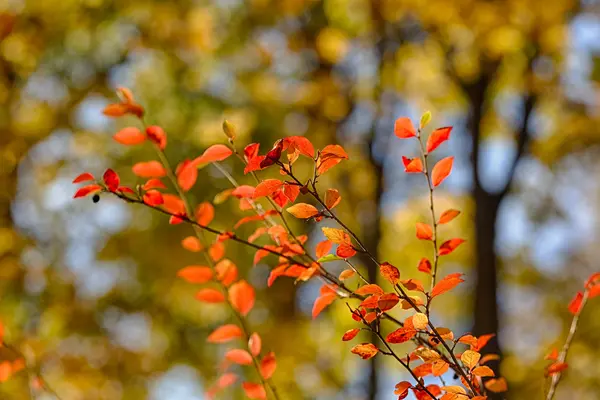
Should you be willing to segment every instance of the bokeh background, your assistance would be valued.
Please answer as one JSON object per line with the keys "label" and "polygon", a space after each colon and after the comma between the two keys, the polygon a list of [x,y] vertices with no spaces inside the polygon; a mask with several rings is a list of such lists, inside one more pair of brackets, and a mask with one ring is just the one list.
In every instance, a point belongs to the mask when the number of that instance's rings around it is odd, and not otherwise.
{"label": "bokeh background", "polygon": [[[323,186],[338,188],[344,197],[339,213],[380,257],[400,267],[404,276],[417,276],[416,263],[430,249],[414,238],[414,221],[428,216],[424,180],[402,174],[401,155],[416,155],[414,145],[392,136],[394,118],[404,115],[417,119],[425,110],[432,110],[434,126],[454,125],[453,137],[435,156],[455,155],[455,172],[437,193],[438,209],[459,208],[464,214],[441,235],[466,237],[469,242],[442,264],[442,272],[465,272],[468,281],[436,306],[437,321],[460,332],[498,333],[511,399],[539,398],[544,389],[543,356],[564,338],[570,316],[565,306],[587,276],[599,269],[600,131],[600,2],[593,0],[204,0],[0,0],[0,318],[7,329],[6,339],[23,350],[63,399],[199,400],[216,375],[223,346],[205,345],[207,333],[227,317],[221,307],[200,305],[193,300],[194,288],[175,278],[176,270],[195,261],[179,244],[187,228],[169,226],[164,217],[109,199],[73,202],[71,179],[84,170],[97,174],[111,166],[132,184],[131,163],[152,157],[146,148],[124,149],[111,140],[112,133],[133,120],[113,121],[100,114],[118,85],[130,87],[147,110],[149,122],[163,125],[169,136],[168,156],[173,160],[198,156],[209,144],[225,141],[220,126],[225,117],[237,125],[240,145],[258,141],[266,148],[283,135],[307,135],[317,147],[340,142],[351,157],[327,174]],[[228,254],[259,291],[258,304],[249,321],[279,357],[275,382],[288,399],[393,399],[393,384],[407,377],[394,365],[376,357],[373,363],[359,360],[339,338],[353,324],[341,301],[314,322],[309,315],[318,284],[295,285],[285,278],[266,289],[267,264],[251,267],[252,252],[232,245]],[[599,304],[592,302],[585,312],[568,360],[570,367],[559,390],[558,399],[599,399]],[[197,201],[210,200],[230,184],[212,167],[203,169],[192,194]],[[22,373],[0,385],[1,399],[28,399],[27,381]],[[217,228],[229,227],[242,215],[232,202],[218,206]],[[223,164],[244,183],[240,166],[231,160]],[[222,398],[244,398],[239,388],[232,388]],[[311,232],[312,226],[299,223],[294,228]],[[310,243],[321,240],[316,229]],[[0,349],[0,359],[12,356]],[[376,270],[365,271],[375,280]]]}

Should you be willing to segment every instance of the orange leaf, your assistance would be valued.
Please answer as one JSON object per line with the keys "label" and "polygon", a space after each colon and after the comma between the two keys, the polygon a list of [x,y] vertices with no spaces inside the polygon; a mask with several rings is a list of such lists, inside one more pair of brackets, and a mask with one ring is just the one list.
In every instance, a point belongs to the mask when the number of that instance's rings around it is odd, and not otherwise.
{"label": "orange leaf", "polygon": [[357,294],[362,295],[370,294],[383,295],[384,293],[383,289],[377,285],[375,284],[368,284],[362,286],[354,292]]}
{"label": "orange leaf", "polygon": [[451,209],[444,211],[441,215],[438,221],[438,224],[444,224],[450,222],[460,214],[460,211],[454,209]]}
{"label": "orange leaf", "polygon": [[266,391],[263,385],[261,384],[248,382],[244,382],[242,385],[244,391],[247,397],[251,399],[267,399]]}
{"label": "orange leaf", "polygon": [[323,294],[322,294],[315,300],[312,311],[312,316],[314,320],[322,311],[324,309],[334,301],[338,296],[333,292],[328,292]]}
{"label": "orange leaf", "polygon": [[431,298],[438,296],[451,290],[459,284],[465,281],[460,277],[464,274],[457,273],[453,273],[445,277],[435,285],[431,293]]}
{"label": "orange leaf", "polygon": [[77,176],[72,182],[73,184],[88,181],[92,181],[95,179],[93,175],[89,173],[85,172]]}
{"label": "orange leaf", "polygon": [[426,273],[431,273],[432,267],[430,261],[426,258],[422,258],[419,263],[418,266],[418,271]]}
{"label": "orange leaf", "polygon": [[474,368],[472,372],[475,376],[484,377],[494,377],[495,375],[492,369],[486,366],[479,366],[475,368]]}
{"label": "orange leaf", "polygon": [[193,236],[189,236],[185,238],[184,238],[181,243],[183,248],[189,251],[194,252],[200,252],[203,248],[203,247],[200,242],[199,239]]}
{"label": "orange leaf", "polygon": [[253,287],[245,281],[243,280],[232,285],[229,289],[229,297],[232,307],[238,311],[242,316],[246,316],[250,311],[253,307],[255,302],[255,292]]}
{"label": "orange leaf", "polygon": [[220,144],[216,144],[209,147],[203,154],[192,161],[192,162],[196,167],[200,164],[207,163],[224,160],[232,154],[232,150],[228,147],[224,145]]}
{"label": "orange leaf", "polygon": [[165,150],[167,143],[167,136],[164,130],[159,126],[148,126],[146,129],[146,134],[150,140],[156,144],[161,150]]}
{"label": "orange leaf", "polygon": [[217,386],[221,389],[225,388],[233,384],[237,381],[237,377],[235,374],[231,373],[225,373],[218,378],[217,382]]}
{"label": "orange leaf", "polygon": [[508,390],[508,388],[507,383],[505,378],[501,377],[502,378],[494,379],[490,379],[486,382],[484,386],[490,391],[496,393],[504,392]]}
{"label": "orange leaf", "polygon": [[195,210],[195,215],[197,223],[203,226],[208,226],[214,218],[215,212],[214,207],[211,203],[207,202],[203,202],[198,205]]}
{"label": "orange leaf", "polygon": [[358,345],[354,346],[351,350],[352,353],[360,356],[363,360],[369,359],[373,357],[378,353],[379,349],[374,345],[370,343],[365,343]]}
{"label": "orange leaf", "polygon": [[224,242],[217,242],[213,244],[212,244],[209,249],[208,251],[209,255],[214,262],[218,261],[225,256],[225,247],[223,243]]}
{"label": "orange leaf", "polygon": [[339,257],[346,259],[353,257],[356,253],[355,249],[350,245],[348,244],[340,244],[337,249],[335,254]]}
{"label": "orange leaf", "polygon": [[126,145],[135,145],[143,143],[146,139],[146,135],[137,128],[133,127],[128,127],[123,129],[122,129],[116,133],[113,137],[114,140],[121,144]]}
{"label": "orange leaf", "polygon": [[84,197],[92,193],[102,190],[101,186],[96,184],[92,184],[90,185],[84,186],[77,190],[73,197],[73,198],[77,198]]}
{"label": "orange leaf", "polygon": [[392,309],[398,304],[399,300],[399,298],[396,294],[392,293],[388,293],[383,295],[379,297],[377,304],[378,308],[382,311],[388,311]]}
{"label": "orange leaf", "polygon": [[332,209],[340,203],[341,199],[341,195],[340,195],[338,190],[334,189],[328,189],[325,195],[325,203],[327,207],[327,208]]}
{"label": "orange leaf", "polygon": [[283,182],[277,179],[266,179],[257,185],[254,192],[253,197],[255,199],[273,194],[276,191],[283,186]]}
{"label": "orange leaf", "polygon": [[237,364],[242,365],[250,365],[253,363],[253,359],[249,352],[245,350],[241,349],[230,349],[225,354],[225,359]]}
{"label": "orange leaf", "polygon": [[196,294],[195,299],[209,303],[220,303],[225,301],[225,297],[222,292],[218,290],[210,288],[205,288],[199,290]]}
{"label": "orange leaf", "polygon": [[582,292],[578,292],[569,304],[568,309],[571,314],[575,315],[579,313],[580,312],[583,298],[583,296]]}
{"label": "orange leaf", "polygon": [[410,119],[406,117],[401,117],[396,120],[394,126],[394,132],[397,137],[402,139],[414,137],[416,136],[416,132],[414,127]]}
{"label": "orange leaf", "polygon": [[405,167],[405,172],[408,173],[419,173],[423,172],[423,166],[422,161],[419,157],[411,159],[404,156],[402,156],[402,161]]}
{"label": "orange leaf", "polygon": [[248,343],[248,347],[250,351],[253,356],[257,356],[261,353],[262,342],[261,338],[259,334],[255,332],[250,337]]}
{"label": "orange leaf", "polygon": [[355,271],[351,269],[345,269],[340,273],[338,278],[343,281],[344,280],[348,279],[355,275]]}
{"label": "orange leaf", "polygon": [[380,264],[380,271],[381,275],[393,285],[396,285],[398,282],[400,277],[400,273],[398,269],[398,268],[387,262],[383,262],[385,263]]}
{"label": "orange leaf", "polygon": [[332,242],[329,240],[325,240],[323,241],[322,241],[317,244],[315,252],[316,252],[316,258],[318,259],[329,253],[332,247]]}
{"label": "orange leaf", "polygon": [[164,202],[163,196],[159,191],[152,189],[143,194],[143,199],[144,203],[150,206],[155,207],[163,204]]}
{"label": "orange leaf", "polygon": [[548,367],[546,371],[546,376],[550,376],[561,372],[567,369],[568,368],[568,364],[564,362],[555,362]]}
{"label": "orange leaf", "polygon": [[198,175],[198,171],[196,166],[192,164],[189,160],[186,160],[181,168],[178,167],[177,176],[177,181],[179,186],[185,191],[189,191],[193,186],[196,182]]}
{"label": "orange leaf", "polygon": [[408,341],[413,338],[417,334],[417,330],[411,327],[405,327],[398,328],[398,329],[392,332],[385,338],[388,343],[403,343]]}
{"label": "orange leaf", "polygon": [[355,328],[345,332],[342,338],[342,341],[347,341],[351,340],[355,337],[356,337],[360,330],[361,329]]}
{"label": "orange leaf", "polygon": [[395,385],[395,389],[394,394],[400,396],[399,400],[403,399],[407,396],[409,392],[408,391],[412,386],[411,382],[406,381],[402,381]]}
{"label": "orange leaf", "polygon": [[160,162],[156,161],[150,161],[146,162],[140,162],[135,164],[132,168],[133,173],[138,176],[144,178],[158,178],[166,176],[166,171]]}
{"label": "orange leaf", "polygon": [[177,274],[177,276],[182,278],[191,283],[204,283],[210,281],[212,278],[213,274],[212,270],[208,267],[204,266],[194,266],[188,266],[180,270]]}
{"label": "orange leaf", "polygon": [[458,238],[454,238],[447,241],[443,243],[440,247],[438,251],[439,256],[447,255],[451,253],[460,245],[466,241],[463,239]]}
{"label": "orange leaf", "polygon": [[438,162],[432,169],[431,178],[432,185],[435,187],[442,183],[450,174],[452,169],[454,157],[446,157]]}
{"label": "orange leaf", "polygon": [[215,266],[216,277],[223,285],[228,286],[232,284],[236,280],[238,275],[238,271],[236,266],[231,260],[227,259],[223,259],[218,262]]}
{"label": "orange leaf", "polygon": [[242,336],[242,332],[240,328],[236,325],[231,324],[227,324],[219,327],[210,334],[206,340],[210,343],[224,343],[234,339]]}
{"label": "orange leaf", "polygon": [[298,203],[286,209],[287,213],[288,212],[297,218],[303,219],[312,217],[319,214],[319,211],[313,206],[309,204],[305,203]]}
{"label": "orange leaf", "polygon": [[427,141],[426,151],[429,153],[435,150],[441,144],[449,139],[452,127],[443,127],[437,129],[430,134]]}
{"label": "orange leaf", "polygon": [[271,378],[275,371],[277,366],[274,352],[270,352],[265,355],[261,361],[260,366],[260,372],[263,379],[267,380]]}
{"label": "orange leaf", "polygon": [[423,240],[432,240],[433,236],[433,231],[431,226],[427,224],[422,223],[418,222],[420,223],[416,223],[416,235],[418,239]]}

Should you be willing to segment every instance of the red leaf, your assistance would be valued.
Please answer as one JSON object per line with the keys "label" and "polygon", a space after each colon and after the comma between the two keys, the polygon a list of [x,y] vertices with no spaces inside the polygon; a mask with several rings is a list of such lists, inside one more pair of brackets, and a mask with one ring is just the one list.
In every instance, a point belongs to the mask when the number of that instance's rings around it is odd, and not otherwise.
{"label": "red leaf", "polygon": [[394,132],[396,136],[402,139],[414,137],[416,136],[416,132],[414,127],[410,119],[406,117],[401,117],[396,120],[394,126]]}
{"label": "red leaf", "polygon": [[422,223],[418,222],[420,223],[416,223],[416,235],[418,239],[423,240],[432,240],[433,236],[433,231],[431,226],[427,224]]}
{"label": "red leaf", "polygon": [[386,337],[386,342],[395,344],[407,342],[415,336],[417,332],[414,328],[410,327],[402,327],[392,332]]}
{"label": "red leaf", "polygon": [[248,382],[244,382],[242,385],[244,391],[247,397],[251,399],[266,399],[267,397],[265,389],[262,384]]}
{"label": "red leaf", "polygon": [[373,357],[378,353],[379,349],[374,345],[370,343],[365,343],[358,345],[354,346],[351,350],[352,353],[358,355],[363,359],[365,360],[369,359]]}
{"label": "red leaf", "polygon": [[150,126],[146,128],[146,134],[150,140],[156,144],[161,150],[165,150],[167,143],[167,137],[165,131],[159,126]]}
{"label": "red leaf", "polygon": [[458,273],[454,273],[445,277],[435,285],[431,293],[431,298],[438,296],[451,290],[459,284],[465,281],[461,278],[462,274]]}
{"label": "red leaf", "polygon": [[72,182],[73,184],[87,181],[91,181],[95,180],[94,176],[92,174],[85,172],[76,177]]}
{"label": "red leaf", "polygon": [[432,267],[430,261],[426,258],[422,258],[419,263],[418,267],[418,271],[426,273],[431,273]]}
{"label": "red leaf", "polygon": [[311,158],[314,158],[314,147],[310,141],[310,140],[303,136],[292,136],[285,139],[289,144],[290,148],[294,148],[291,150],[298,150],[299,153]]}
{"label": "red leaf", "polygon": [[138,128],[132,127],[129,127],[122,129],[116,133],[113,137],[114,140],[121,144],[126,145],[135,145],[143,143],[146,139],[146,135],[143,134]]}
{"label": "red leaf", "polygon": [[144,192],[143,199],[144,203],[150,206],[155,207],[163,204],[164,200],[162,194],[156,190],[148,190],[145,194]]}
{"label": "red leaf", "polygon": [[146,162],[140,162],[135,164],[132,168],[133,173],[138,176],[144,178],[158,178],[166,176],[166,171],[160,162],[156,161],[150,161]]}
{"label": "red leaf", "polygon": [[76,192],[73,197],[73,198],[77,198],[84,197],[92,193],[102,190],[102,186],[95,184],[91,184],[93,185],[89,185],[79,188]]}
{"label": "red leaf", "polygon": [[283,186],[283,182],[279,180],[275,179],[266,179],[259,184],[255,189],[253,198],[255,199],[273,194],[277,190]]}
{"label": "red leaf", "polygon": [[213,219],[215,214],[214,207],[210,202],[204,202],[199,204],[196,208],[195,213],[196,220],[199,225],[204,226],[208,226]]}
{"label": "red leaf", "polygon": [[192,161],[192,165],[193,164],[197,166],[200,164],[207,163],[224,160],[230,156],[233,152],[230,148],[224,145],[220,144],[216,144],[209,147],[203,154]]}
{"label": "red leaf", "polygon": [[242,337],[243,334],[241,329],[236,325],[231,324],[227,324],[219,327],[210,334],[206,340],[210,343],[223,343],[227,342],[236,338]]}
{"label": "red leaf", "polygon": [[453,209],[449,209],[445,211],[444,211],[439,218],[438,223],[439,224],[444,224],[450,222],[460,214],[460,211]]}
{"label": "red leaf", "polygon": [[405,167],[405,172],[408,173],[419,173],[423,172],[423,164],[421,159],[417,157],[418,158],[413,158],[411,159],[404,156],[402,156],[402,161]]}
{"label": "red leaf", "polygon": [[398,282],[400,277],[400,273],[398,269],[398,268],[387,262],[385,262],[380,265],[380,271],[381,275],[393,285],[396,285]]}
{"label": "red leaf", "polygon": [[356,253],[356,252],[352,246],[353,245],[345,244],[340,244],[337,249],[336,251],[336,255],[342,258],[347,259],[353,257]]}
{"label": "red leaf", "polygon": [[211,280],[213,276],[213,272],[209,267],[203,266],[199,266],[191,265],[193,266],[188,266],[180,270],[177,274],[177,276],[182,278],[191,283],[203,283],[207,282]]}
{"label": "red leaf", "polygon": [[224,358],[236,364],[243,365],[249,365],[253,364],[253,358],[249,352],[245,350],[241,349],[233,349],[226,351]]}
{"label": "red leaf", "polygon": [[431,133],[427,141],[427,145],[426,150],[428,154],[433,151],[440,145],[444,142],[449,139],[452,127],[443,127],[437,129]]}
{"label": "red leaf", "polygon": [[118,189],[120,181],[118,174],[111,169],[107,169],[104,174],[103,176],[103,180],[107,187],[111,192],[115,192]]}
{"label": "red leaf", "polygon": [[196,182],[198,175],[198,171],[197,166],[193,165],[193,162],[187,161],[178,169],[177,176],[177,180],[178,184],[183,190],[187,192],[193,187]]}
{"label": "red leaf", "polygon": [[546,376],[549,376],[557,374],[567,369],[568,368],[568,364],[564,362],[555,362],[548,367],[546,372]]}
{"label": "red leaf", "polygon": [[454,157],[446,157],[438,162],[432,169],[431,177],[432,185],[435,187],[442,183],[450,174],[452,170],[453,162]]}
{"label": "red leaf", "polygon": [[343,341],[347,341],[352,340],[355,336],[356,338],[357,334],[361,331],[359,330],[361,329],[355,328],[345,332],[342,338]]}
{"label": "red leaf", "polygon": [[447,255],[451,253],[459,246],[466,241],[463,239],[457,238],[452,239],[448,240],[441,245],[438,251],[439,256]]}
{"label": "red leaf", "polygon": [[275,371],[277,366],[274,352],[270,352],[265,355],[261,361],[260,366],[260,372],[263,379],[267,380],[271,378]]}
{"label": "red leaf", "polygon": [[260,354],[262,345],[262,341],[259,334],[255,332],[250,336],[248,343],[248,347],[250,351],[253,356],[257,356]]}
{"label": "red leaf", "polygon": [[229,289],[229,299],[231,304],[233,308],[237,310],[242,316],[246,316],[250,312],[254,305],[255,301],[255,292],[253,287],[245,281],[242,280],[232,285]]}
{"label": "red leaf", "polygon": [[580,312],[583,298],[583,296],[582,292],[578,292],[569,304],[568,309],[571,314],[575,315],[579,313]]}
{"label": "red leaf", "polygon": [[399,302],[399,298],[396,294],[392,293],[388,293],[383,295],[379,297],[378,304],[377,304],[379,309],[384,312],[390,310],[395,307],[398,303]]}
{"label": "red leaf", "polygon": [[218,290],[210,288],[201,289],[196,293],[195,298],[198,300],[209,303],[220,303],[225,301],[225,297],[222,292]]}
{"label": "red leaf", "polygon": [[231,373],[225,373],[218,378],[217,382],[217,386],[221,389],[225,388],[233,384],[237,381],[237,377],[235,374]]}

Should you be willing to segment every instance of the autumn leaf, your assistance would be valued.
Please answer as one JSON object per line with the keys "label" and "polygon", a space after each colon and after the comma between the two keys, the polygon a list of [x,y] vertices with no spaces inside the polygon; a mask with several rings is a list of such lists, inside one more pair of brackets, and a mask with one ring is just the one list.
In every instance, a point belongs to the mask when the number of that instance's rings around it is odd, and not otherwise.
{"label": "autumn leaf", "polygon": [[475,368],[474,368],[472,372],[474,376],[485,377],[494,377],[495,375],[492,369],[486,366],[479,366]]}
{"label": "autumn leaf", "polygon": [[484,385],[488,390],[495,393],[499,393],[507,391],[508,389],[507,383],[505,378],[501,377],[502,378],[495,379],[493,378],[488,380]]}
{"label": "autumn leaf", "polygon": [[386,293],[388,294],[381,295],[378,300],[377,302],[377,306],[382,312],[388,311],[392,309],[398,304],[400,299],[399,298],[395,293]]}
{"label": "autumn leaf", "polygon": [[551,352],[544,357],[545,360],[549,360],[556,361],[558,358],[559,354],[557,349],[555,348],[553,348]]}
{"label": "autumn leaf", "polygon": [[441,256],[447,255],[451,253],[460,245],[466,241],[463,239],[457,238],[452,239],[448,240],[441,245],[437,253]]}
{"label": "autumn leaf", "polygon": [[356,337],[357,335],[360,331],[360,329],[356,328],[352,329],[351,329],[345,332],[342,338],[342,341],[349,341]]}
{"label": "autumn leaf", "polygon": [[177,276],[182,278],[188,282],[193,283],[203,283],[207,282],[211,280],[213,275],[211,268],[204,266],[198,266],[192,265],[179,270]]}
{"label": "autumn leaf", "polygon": [[178,168],[177,179],[178,184],[182,190],[187,192],[193,187],[196,182],[198,175],[198,170],[196,166],[192,164],[188,159],[182,167]]}
{"label": "autumn leaf", "polygon": [[583,294],[582,292],[578,292],[569,304],[568,309],[571,314],[575,315],[579,313],[581,309],[583,298]]}
{"label": "autumn leaf", "polygon": [[198,205],[195,210],[195,215],[196,221],[199,225],[204,226],[208,226],[213,219],[215,214],[214,207],[211,203],[207,202],[203,202]]}
{"label": "autumn leaf", "polygon": [[396,285],[398,282],[400,277],[400,273],[398,269],[398,268],[387,262],[383,262],[385,263],[380,264],[380,271],[381,275],[393,285]]}
{"label": "autumn leaf", "polygon": [[564,362],[555,362],[548,367],[546,371],[546,376],[551,376],[559,373],[567,369],[568,368],[568,364]]}
{"label": "autumn leaf", "polygon": [[146,127],[146,134],[148,138],[153,142],[162,150],[166,149],[167,141],[167,136],[164,130],[159,126],[154,125]]}
{"label": "autumn leaf", "polygon": [[332,291],[327,291],[321,294],[315,301],[313,305],[312,314],[312,318],[315,319],[322,311],[324,309],[334,301],[338,296]]}
{"label": "autumn leaf", "polygon": [[340,195],[338,190],[334,189],[328,189],[325,195],[325,202],[326,206],[328,209],[332,209],[340,203],[341,199],[341,195]]}
{"label": "autumn leaf", "polygon": [[427,153],[434,151],[438,146],[449,139],[452,127],[443,127],[435,130],[429,135],[427,142],[426,149]]}
{"label": "autumn leaf", "polygon": [[277,366],[274,352],[270,352],[264,356],[260,363],[260,368],[259,366],[260,373],[263,379],[267,380],[271,378],[275,371]]}
{"label": "autumn leaf", "polygon": [[435,187],[442,183],[450,174],[452,169],[454,157],[446,157],[438,162],[432,169],[431,178],[432,185]]}
{"label": "autumn leaf", "polygon": [[209,303],[220,303],[225,301],[225,297],[223,293],[216,289],[209,288],[200,289],[196,294],[195,297],[198,300]]}
{"label": "autumn leaf", "polygon": [[137,128],[133,127],[128,127],[122,129],[116,133],[113,137],[114,140],[121,144],[126,145],[135,145],[143,143],[146,139],[146,135]]}
{"label": "autumn leaf", "polygon": [[339,275],[338,279],[342,281],[343,281],[352,277],[355,275],[355,271],[351,269],[344,269]]}
{"label": "autumn leaf", "polygon": [[253,356],[257,356],[260,354],[262,346],[262,341],[260,336],[258,333],[254,332],[250,337],[248,343],[248,347],[250,351]]}
{"label": "autumn leaf", "polygon": [[382,288],[375,284],[367,284],[362,286],[355,291],[356,294],[363,295],[372,294],[381,295],[385,294]]}
{"label": "autumn leaf", "polygon": [[229,299],[232,306],[235,309],[243,316],[247,315],[253,307],[255,302],[255,292],[253,287],[245,281],[242,280],[232,285],[229,289]]}
{"label": "autumn leaf", "polygon": [[143,202],[148,205],[152,207],[155,207],[163,204],[164,203],[163,194],[156,190],[147,190],[143,195]]}
{"label": "autumn leaf", "polygon": [[277,179],[266,179],[257,185],[254,192],[253,197],[255,199],[273,194],[276,191],[283,186],[283,182]]}
{"label": "autumn leaf", "polygon": [[408,395],[409,391],[408,391],[412,386],[411,382],[406,381],[402,381],[395,385],[395,389],[394,394],[399,396],[399,400],[403,399]]}
{"label": "autumn leaf", "polygon": [[438,296],[451,290],[459,284],[465,280],[461,279],[462,274],[458,273],[454,273],[445,277],[435,285],[430,295],[431,298]]}
{"label": "autumn leaf", "polygon": [[245,350],[241,349],[231,349],[226,352],[224,356],[227,360],[240,365],[251,365],[253,362],[253,358],[249,352]]}
{"label": "autumn leaf", "polygon": [[336,250],[336,255],[339,257],[343,259],[347,259],[353,257],[356,253],[356,251],[351,245],[347,244],[340,244]]}
{"label": "autumn leaf", "polygon": [[423,240],[432,240],[433,236],[433,231],[431,226],[427,224],[418,222],[420,223],[416,223],[416,235],[418,239]]}
{"label": "autumn leaf", "polygon": [[407,342],[415,336],[417,332],[417,330],[411,327],[400,327],[386,336],[386,342],[396,344]]}
{"label": "autumn leaf", "polygon": [[73,198],[79,198],[84,197],[88,195],[102,190],[101,186],[96,184],[92,184],[79,188],[74,195]]}
{"label": "autumn leaf", "polygon": [[451,221],[455,218],[460,214],[460,211],[454,209],[450,209],[445,211],[444,211],[439,218],[438,223],[439,224],[445,224]]}
{"label": "autumn leaf", "polygon": [[194,236],[189,236],[185,238],[184,238],[181,243],[183,248],[189,251],[193,252],[197,252],[202,251],[203,247],[198,238]]}
{"label": "autumn leaf", "polygon": [[332,247],[332,242],[329,240],[326,240],[319,242],[316,247],[315,254],[317,259],[319,259],[328,254]]}
{"label": "autumn leaf", "polygon": [[117,173],[111,169],[107,169],[103,175],[103,180],[106,185],[109,191],[114,192],[118,189],[120,183],[120,179]]}
{"label": "autumn leaf", "polygon": [[427,328],[428,324],[428,318],[425,314],[421,313],[416,313],[412,318],[413,325],[415,329],[422,330]]}
{"label": "autumn leaf", "polygon": [[326,238],[332,242],[338,244],[350,244],[350,239],[349,235],[345,231],[340,229],[334,228],[323,227],[322,230]]}
{"label": "autumn leaf", "polygon": [[469,370],[474,368],[477,364],[481,358],[481,354],[475,351],[471,350],[466,350],[461,356],[461,360],[462,362]]}
{"label": "autumn leaf", "polygon": [[432,267],[430,261],[426,258],[422,258],[419,263],[418,266],[418,271],[426,273],[431,273]]}
{"label": "autumn leaf", "polygon": [[247,397],[251,399],[267,399],[266,390],[262,384],[247,382],[242,383],[242,387]]}
{"label": "autumn leaf", "polygon": [[74,184],[83,182],[87,181],[91,181],[95,180],[94,176],[90,173],[86,172],[77,176],[72,182]]}
{"label": "autumn leaf", "polygon": [[135,164],[132,168],[133,173],[137,176],[144,178],[160,178],[166,176],[166,170],[160,162],[156,161],[150,161],[146,162],[140,162]]}
{"label": "autumn leaf", "polygon": [[319,214],[319,211],[313,206],[309,204],[305,203],[298,203],[286,209],[287,213],[288,212],[297,218],[304,219],[312,217]]}
{"label": "autumn leaf", "polygon": [[413,158],[411,159],[404,156],[402,156],[402,161],[404,165],[406,174],[407,173],[419,173],[423,172],[423,164],[421,159],[417,157],[418,158]]}
{"label": "autumn leaf", "polygon": [[394,134],[399,138],[404,139],[414,137],[416,136],[416,131],[410,119],[406,117],[401,117],[396,120],[394,126]]}
{"label": "autumn leaf", "polygon": [[215,144],[206,149],[204,153],[200,156],[193,160],[192,163],[195,167],[201,164],[208,163],[218,161],[222,161],[229,157],[233,153],[231,149],[225,145],[219,144]]}
{"label": "autumn leaf", "polygon": [[370,343],[365,343],[354,346],[351,350],[351,352],[359,356],[364,360],[365,360],[369,359],[373,357],[378,353],[379,349],[374,345]]}
{"label": "autumn leaf", "polygon": [[236,325],[232,324],[228,324],[219,327],[210,334],[206,340],[210,343],[224,343],[237,338],[242,337],[242,330]]}

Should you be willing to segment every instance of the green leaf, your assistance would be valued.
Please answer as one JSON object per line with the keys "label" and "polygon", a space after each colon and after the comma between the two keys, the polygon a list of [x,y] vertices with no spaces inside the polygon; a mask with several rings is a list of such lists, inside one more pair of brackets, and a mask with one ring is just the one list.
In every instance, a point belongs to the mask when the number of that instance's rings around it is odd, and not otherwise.
{"label": "green leaf", "polygon": [[334,254],[328,254],[324,256],[317,260],[318,263],[323,263],[335,261],[340,260],[342,260],[342,258]]}

